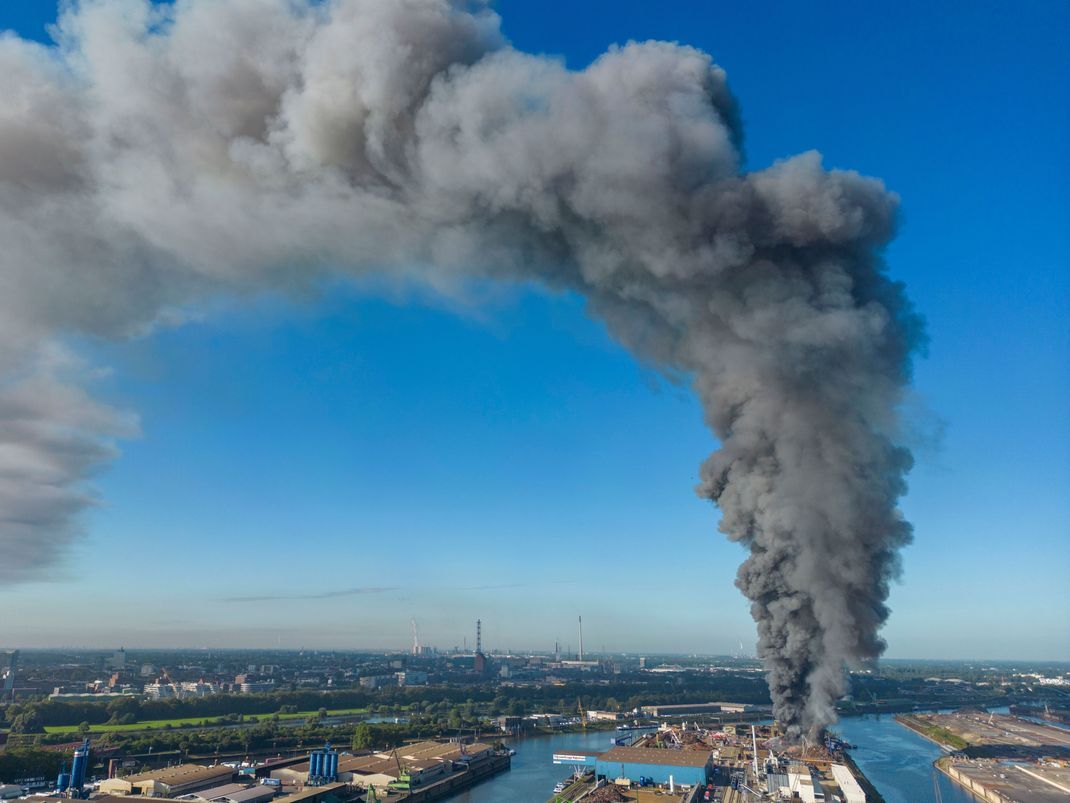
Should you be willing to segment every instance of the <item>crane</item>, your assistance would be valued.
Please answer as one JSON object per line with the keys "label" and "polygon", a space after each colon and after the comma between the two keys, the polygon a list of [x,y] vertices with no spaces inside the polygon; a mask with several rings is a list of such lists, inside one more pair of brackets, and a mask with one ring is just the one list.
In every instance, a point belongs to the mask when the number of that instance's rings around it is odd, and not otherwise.
{"label": "crane", "polygon": [[395,760],[398,770],[398,778],[387,785],[388,790],[411,792],[412,787],[412,780],[411,775],[402,768],[397,752],[397,748],[393,749],[392,754]]}

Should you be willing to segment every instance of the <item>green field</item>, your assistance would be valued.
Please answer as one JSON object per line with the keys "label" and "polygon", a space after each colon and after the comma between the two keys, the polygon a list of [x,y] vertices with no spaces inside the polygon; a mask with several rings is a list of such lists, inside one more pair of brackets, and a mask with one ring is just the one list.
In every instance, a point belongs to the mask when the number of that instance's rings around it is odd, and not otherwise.
{"label": "green field", "polygon": [[[156,720],[143,720],[128,724],[95,724],[90,726],[90,733],[124,732],[165,729],[168,725],[172,728],[191,727],[233,726],[271,719],[276,716],[281,720],[306,719],[317,715],[317,710],[290,713],[274,714],[246,714],[242,723],[234,722],[215,722],[219,717],[198,717]],[[366,713],[367,708],[351,708],[347,709],[328,710],[328,716],[342,716]],[[66,733],[78,731],[78,724],[58,726],[45,726],[45,733]]]}
{"label": "green field", "polygon": [[970,746],[967,741],[951,731],[941,727],[931,725],[924,728],[924,732],[933,740],[958,750],[962,750]]}

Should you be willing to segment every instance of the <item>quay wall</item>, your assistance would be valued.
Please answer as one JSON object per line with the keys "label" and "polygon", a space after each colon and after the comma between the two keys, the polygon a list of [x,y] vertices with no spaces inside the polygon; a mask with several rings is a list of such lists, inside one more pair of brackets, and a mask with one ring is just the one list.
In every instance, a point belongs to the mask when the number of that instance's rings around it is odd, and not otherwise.
{"label": "quay wall", "polygon": [[937,768],[955,782],[979,799],[988,803],[1015,803],[1012,799],[995,790],[986,788],[985,786],[962,773],[946,758],[940,758],[934,764]]}

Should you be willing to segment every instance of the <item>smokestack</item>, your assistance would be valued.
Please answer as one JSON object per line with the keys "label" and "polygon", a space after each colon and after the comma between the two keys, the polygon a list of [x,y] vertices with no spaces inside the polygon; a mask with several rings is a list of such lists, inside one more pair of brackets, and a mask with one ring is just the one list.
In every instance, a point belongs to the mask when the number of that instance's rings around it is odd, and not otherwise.
{"label": "smokestack", "polygon": [[578,616],[578,620],[579,642],[578,653],[578,657],[579,661],[584,661],[583,638],[582,616]]}
{"label": "smokestack", "polygon": [[758,754],[756,740],[756,730],[754,725],[751,725],[752,735],[752,756],[753,760],[754,782],[758,784],[759,776],[759,767]]}
{"label": "smokestack", "polygon": [[701,469],[698,493],[721,507],[720,531],[750,551],[736,582],[749,600],[777,719],[795,736],[835,721],[835,700],[846,691],[844,668],[867,665],[882,653],[888,587],[912,530],[897,508],[911,463],[897,415],[923,331],[902,287],[888,276],[882,253],[895,231],[898,199],[877,180],[825,167],[814,151],[750,172],[743,170],[741,117],[723,70],[695,48],[660,42],[631,43],[609,51],[581,70],[510,47],[489,4],[425,0],[262,0],[161,3],[97,0],[64,5],[53,48],[6,34],[0,41],[0,287],[0,470],[0,584],[39,578],[65,554],[94,495],[85,483],[116,454],[113,440],[137,433],[137,418],[89,398],[81,381],[98,373],[64,349],[68,340],[131,338],[210,306],[212,297],[255,298],[259,293],[336,286],[326,279],[383,275],[450,288],[474,278],[528,281],[582,296],[613,337],[643,362],[690,383],[720,444]]}

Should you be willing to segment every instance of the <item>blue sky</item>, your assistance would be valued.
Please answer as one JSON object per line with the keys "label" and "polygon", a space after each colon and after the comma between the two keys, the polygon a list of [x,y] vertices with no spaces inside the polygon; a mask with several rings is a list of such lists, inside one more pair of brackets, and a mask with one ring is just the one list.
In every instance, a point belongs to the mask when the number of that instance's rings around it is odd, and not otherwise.
{"label": "blue sky", "polygon": [[[3,642],[25,646],[67,644],[402,647],[414,616],[427,644],[459,645],[481,616],[489,648],[575,644],[575,616],[583,613],[588,649],[723,652],[754,648],[753,623],[732,579],[743,552],[716,532],[716,510],[693,495],[699,463],[715,445],[693,397],[638,365],[584,314],[582,301],[523,286],[479,289],[479,304],[370,285],[326,288],[321,298],[213,306],[199,321],[130,343],[85,345],[96,361],[114,370],[95,390],[142,416],[142,437],[120,444],[124,455],[97,483],[103,503],[87,520],[87,534],[51,580],[0,591]],[[891,657],[1070,658],[1070,232],[1070,55],[1065,47],[1070,7],[1061,2],[859,3],[649,3],[504,0],[497,4],[507,36],[522,50],[559,54],[580,68],[613,43],[652,38],[680,41],[709,51],[726,70],[743,110],[749,168],[814,147],[833,165],[879,176],[903,198],[903,225],[888,260],[928,321],[931,346],[916,370],[917,464],[903,508],[916,527],[885,633]],[[0,26],[40,37],[55,5],[41,0],[0,7]],[[302,599],[227,601],[276,593]],[[306,597],[361,587],[374,593]]]}

